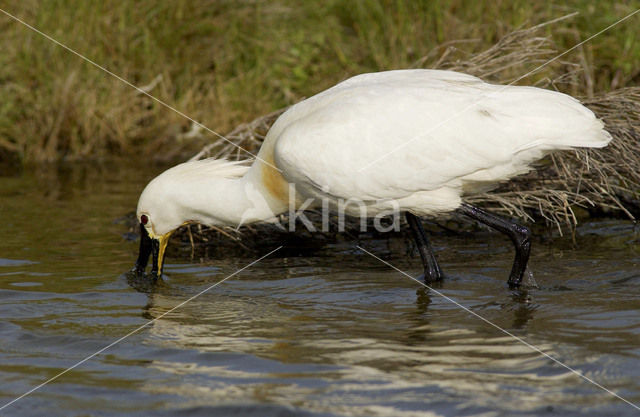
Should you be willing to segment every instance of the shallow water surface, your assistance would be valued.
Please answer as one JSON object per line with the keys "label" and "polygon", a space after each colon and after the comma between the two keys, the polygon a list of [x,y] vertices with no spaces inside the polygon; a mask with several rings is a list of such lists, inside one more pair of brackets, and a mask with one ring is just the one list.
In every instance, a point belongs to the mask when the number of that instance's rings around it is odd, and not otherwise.
{"label": "shallow water surface", "polygon": [[[405,257],[404,242],[368,241],[330,245],[309,256],[291,256],[283,251],[253,265],[166,315],[168,311],[252,262],[255,258],[231,256],[202,262],[172,258],[167,259],[166,280],[141,293],[140,284],[126,275],[137,255],[137,242],[126,239],[127,227],[117,220],[135,209],[138,195],[145,183],[163,168],[124,164],[67,166],[21,172],[0,178],[0,215],[3,225],[0,240],[0,407],[150,321],[157,320],[1,411],[1,416],[88,415],[381,416],[639,415],[640,411],[496,328],[500,327],[634,404],[640,404],[640,308],[639,240],[632,224],[621,220],[600,220],[580,225],[574,248],[569,237],[534,243],[531,269],[540,288],[512,293],[505,286],[512,255],[510,242],[484,231],[476,236],[436,236],[433,241],[448,279],[430,291],[355,247],[357,243],[414,276],[420,272],[419,259]],[[439,295],[436,290],[486,319],[491,325]]]}

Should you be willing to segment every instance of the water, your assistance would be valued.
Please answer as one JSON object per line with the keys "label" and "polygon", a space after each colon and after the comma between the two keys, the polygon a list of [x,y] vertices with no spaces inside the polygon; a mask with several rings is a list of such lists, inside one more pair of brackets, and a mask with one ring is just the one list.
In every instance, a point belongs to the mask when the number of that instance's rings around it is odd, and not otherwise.
{"label": "water", "polygon": [[[1,416],[79,415],[242,416],[464,416],[559,415],[632,416],[639,411],[483,321],[347,243],[325,246],[310,256],[273,256],[247,269],[0,411]],[[256,258],[232,256],[195,262],[187,258],[169,258],[166,267],[167,280],[146,293],[134,290],[125,273],[134,263],[138,243],[126,239],[127,227],[117,220],[134,209],[140,189],[163,168],[133,163],[30,170],[0,177],[0,317],[0,407],[252,262]],[[510,292],[505,285],[512,255],[509,242],[488,232],[475,236],[435,236],[434,243],[448,280],[433,288],[635,404],[640,404],[640,279],[638,271],[640,241],[632,224],[619,220],[602,220],[583,224],[577,232],[575,250],[570,238],[534,242],[531,268],[540,288],[522,292]],[[366,241],[356,242],[414,276],[420,272],[418,258],[405,258],[404,242]]]}

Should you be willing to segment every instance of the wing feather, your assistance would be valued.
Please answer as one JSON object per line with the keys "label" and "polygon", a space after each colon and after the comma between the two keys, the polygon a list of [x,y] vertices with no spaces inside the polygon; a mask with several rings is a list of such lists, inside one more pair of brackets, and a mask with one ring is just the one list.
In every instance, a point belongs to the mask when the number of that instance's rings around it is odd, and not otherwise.
{"label": "wing feather", "polygon": [[446,192],[460,195],[468,182],[498,182],[527,171],[530,163],[551,151],[579,146],[604,147],[611,138],[593,114],[576,100],[564,94],[531,87],[504,87],[486,83],[475,77],[448,71],[424,70],[405,70],[363,75],[353,78],[296,105],[278,120],[267,138],[275,142],[274,159],[283,170],[286,179],[299,185],[309,194],[366,200],[405,199],[417,194]]}

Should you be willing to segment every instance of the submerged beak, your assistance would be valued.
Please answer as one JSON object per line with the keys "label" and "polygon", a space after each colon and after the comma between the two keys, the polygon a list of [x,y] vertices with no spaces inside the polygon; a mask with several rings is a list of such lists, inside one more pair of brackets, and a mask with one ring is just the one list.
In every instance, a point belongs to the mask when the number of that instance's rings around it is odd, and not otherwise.
{"label": "submerged beak", "polygon": [[149,256],[152,250],[152,241],[146,229],[143,224],[140,224],[140,242],[139,255],[135,265],[135,272],[139,275],[144,274],[148,261]]}
{"label": "submerged beak", "polygon": [[164,262],[164,254],[172,232],[166,234],[155,238],[151,238],[143,224],[140,225],[141,233],[139,255],[135,267],[136,274],[144,274],[148,261],[150,255],[152,255],[153,263],[152,265],[151,274],[154,279],[161,276]]}

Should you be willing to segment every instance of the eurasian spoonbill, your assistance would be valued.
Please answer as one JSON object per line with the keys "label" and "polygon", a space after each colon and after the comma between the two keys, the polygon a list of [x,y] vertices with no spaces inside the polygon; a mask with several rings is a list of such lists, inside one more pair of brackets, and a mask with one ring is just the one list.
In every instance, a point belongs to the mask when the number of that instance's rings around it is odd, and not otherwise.
{"label": "eurasian spoonbill", "polygon": [[[552,151],[583,147],[599,148],[607,145],[612,138],[591,111],[569,95],[538,88],[489,84],[476,77],[451,71],[431,70],[397,70],[355,76],[293,106],[280,116],[269,131],[255,160],[250,167],[240,163],[209,159],[184,163],[167,170],[149,183],[140,196],[136,213],[141,227],[140,253],[136,265],[136,272],[144,273],[149,257],[153,253],[152,275],[156,277],[162,274],[164,254],[171,233],[180,226],[190,223],[230,226],[268,220],[288,210],[290,197],[297,203],[312,198],[319,203],[323,198],[335,204],[340,200],[356,199],[365,205],[367,217],[395,207],[405,213],[423,262],[425,281],[441,280],[442,273],[420,221],[421,216],[434,216],[456,210],[507,235],[514,243],[516,255],[508,281],[512,287],[520,284],[527,265],[530,251],[530,231],[525,227],[508,221],[464,202],[464,197],[531,170],[530,164]],[[295,196],[290,196],[291,184],[295,185]]]}

